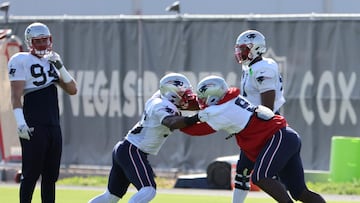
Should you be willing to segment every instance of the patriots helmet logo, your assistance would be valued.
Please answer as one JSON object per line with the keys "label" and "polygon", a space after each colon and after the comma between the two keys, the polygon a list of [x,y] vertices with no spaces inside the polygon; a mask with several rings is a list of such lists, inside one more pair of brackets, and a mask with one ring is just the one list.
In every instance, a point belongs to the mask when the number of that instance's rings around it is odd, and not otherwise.
{"label": "patriots helmet logo", "polygon": [[256,38],[256,34],[255,33],[251,33],[246,36],[248,39],[255,39]]}
{"label": "patriots helmet logo", "polygon": [[204,93],[208,88],[208,86],[206,85],[204,85],[202,86],[197,90],[201,93]]}
{"label": "patriots helmet logo", "polygon": [[173,85],[177,87],[181,87],[185,84],[181,81],[179,80],[172,80],[174,81],[169,81],[168,83]]}

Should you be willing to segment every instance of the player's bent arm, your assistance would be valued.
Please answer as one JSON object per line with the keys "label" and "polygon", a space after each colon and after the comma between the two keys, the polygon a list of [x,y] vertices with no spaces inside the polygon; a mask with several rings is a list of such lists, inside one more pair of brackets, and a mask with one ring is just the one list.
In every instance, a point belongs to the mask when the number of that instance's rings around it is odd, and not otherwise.
{"label": "player's bent arm", "polygon": [[261,101],[262,105],[267,107],[271,109],[272,110],[274,110],[275,96],[275,90],[271,90],[261,93]]}
{"label": "player's bent arm", "polygon": [[64,91],[70,95],[75,95],[77,92],[77,85],[75,81],[73,80],[69,81],[71,82],[65,83],[60,77],[59,84],[60,86]]}
{"label": "player's bent arm", "polygon": [[217,132],[212,127],[205,122],[199,122],[195,124],[184,128],[180,129],[180,131],[188,135],[193,136],[203,136],[211,134]]}
{"label": "player's bent arm", "polygon": [[67,70],[63,64],[62,60],[60,56],[57,52],[53,51],[51,53],[45,56],[44,56],[49,62],[50,63],[54,65],[59,72],[60,74],[60,79],[59,84],[62,89],[70,95],[75,95],[77,92],[77,87],[76,82]]}
{"label": "player's bent arm", "polygon": [[11,90],[11,102],[13,109],[20,108],[22,108],[22,103],[21,99],[23,94],[25,83],[25,81],[12,81],[10,82]]}
{"label": "player's bent arm", "polygon": [[199,121],[198,114],[196,114],[192,116],[180,116],[176,115],[170,116],[165,117],[162,121],[162,124],[173,130],[183,128],[194,124],[198,122]]}

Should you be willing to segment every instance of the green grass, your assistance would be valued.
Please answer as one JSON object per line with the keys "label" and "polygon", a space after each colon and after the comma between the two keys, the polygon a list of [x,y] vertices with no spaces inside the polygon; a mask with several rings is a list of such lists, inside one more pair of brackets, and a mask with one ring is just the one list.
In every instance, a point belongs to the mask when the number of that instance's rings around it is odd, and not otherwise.
{"label": "green grass", "polygon": [[104,188],[107,184],[108,179],[104,176],[96,176],[86,177],[74,176],[74,177],[59,179],[57,183],[59,185],[78,186],[104,186]]}
{"label": "green grass", "polygon": [[[193,195],[177,194],[167,194],[159,193],[152,202],[155,203],[182,203],[186,202],[193,203],[227,203],[231,202],[231,197],[227,196],[214,196],[213,194],[209,195]],[[97,195],[103,192],[100,190],[88,189],[85,187],[83,188],[72,188],[66,189],[60,188],[57,189],[56,198],[56,203],[87,203],[88,200]],[[8,186],[2,185],[0,188],[0,202],[12,203],[19,202],[18,197],[18,186]],[[249,203],[275,203],[275,201],[268,198],[249,198],[244,202]],[[35,190],[33,198],[33,202],[40,202],[40,192],[38,186]],[[328,203],[360,203],[360,201],[353,201],[349,202],[345,201],[328,201]],[[133,193],[130,192],[125,195],[123,200],[119,202],[127,202]],[[210,194],[213,191],[209,191]]]}
{"label": "green grass", "polygon": [[[59,179],[57,183],[58,185],[77,186],[97,186],[104,187],[107,185],[108,177],[104,176],[96,176],[84,177],[74,176],[76,177],[72,177],[61,179]],[[160,188],[168,189],[173,188],[174,185],[176,180],[174,179],[159,177],[156,178],[157,187]]]}
{"label": "green grass", "polygon": [[[81,203],[81,202],[85,203],[90,199],[100,193],[98,192],[100,191],[89,190],[85,190],[63,189],[57,189],[56,196],[56,202],[59,203]],[[19,194],[18,196],[19,189],[18,187],[10,186],[1,186],[0,189],[0,202],[7,203],[14,203],[19,202]],[[37,187],[34,192],[33,197],[33,201],[31,202],[41,202],[40,195],[40,191],[38,187]]]}
{"label": "green grass", "polygon": [[[85,203],[92,198],[101,193],[105,190],[107,182],[107,177],[101,176],[95,176],[91,177],[75,177],[60,179],[57,184],[56,203]],[[158,193],[152,202],[155,203],[182,203],[186,202],[193,203],[227,203],[231,202],[231,196],[221,196],[214,195],[214,191],[209,190],[209,195],[179,194]],[[322,194],[351,194],[360,195],[360,181],[355,181],[351,183],[330,183],[328,182],[324,183],[320,182],[316,183],[308,183],[309,188]],[[8,203],[19,202],[18,195],[19,185],[0,185],[0,203],[4,202]],[[164,189],[171,189],[175,183],[175,179],[161,178],[155,178],[159,188]],[[245,202],[248,203],[273,203],[277,202],[269,198],[262,198],[248,197]],[[40,197],[39,185],[34,191],[33,202],[41,202]],[[127,202],[133,194],[134,188],[132,188],[124,197],[121,202]],[[326,201],[329,203],[360,203],[360,201],[356,201]],[[79,187],[63,187],[65,186],[81,186]]]}
{"label": "green grass", "polygon": [[[352,182],[343,183],[325,182],[307,182],[307,186],[312,190],[322,194],[329,194],[352,195],[360,195],[360,180],[355,180]],[[103,176],[94,176],[90,177],[74,177],[70,178],[60,179],[57,184],[59,185],[78,186],[93,186],[106,187],[107,183],[107,177]],[[158,188],[168,189],[173,188],[176,180],[167,178],[157,177],[156,181]]]}
{"label": "green grass", "polygon": [[316,182],[318,183],[309,182],[308,181],[307,186],[311,189],[320,193],[326,194],[330,194],[349,195],[360,195],[360,182],[359,180],[355,180],[352,182],[343,183],[325,182]]}

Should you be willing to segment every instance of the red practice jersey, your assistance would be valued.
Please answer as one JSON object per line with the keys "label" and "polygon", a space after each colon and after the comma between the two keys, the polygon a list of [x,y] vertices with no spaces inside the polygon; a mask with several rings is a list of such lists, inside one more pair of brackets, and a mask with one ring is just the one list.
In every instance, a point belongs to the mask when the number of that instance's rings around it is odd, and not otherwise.
{"label": "red practice jersey", "polygon": [[209,106],[199,111],[199,118],[201,122],[189,127],[181,129],[181,131],[189,135],[198,136],[207,135],[220,130],[223,130],[236,137],[237,144],[250,160],[255,161],[261,150],[272,136],[280,129],[287,126],[287,123],[284,117],[279,115],[275,115],[270,118],[259,117],[256,111],[257,107],[253,105],[238,93],[240,92],[238,88],[230,88],[224,98],[216,105]]}

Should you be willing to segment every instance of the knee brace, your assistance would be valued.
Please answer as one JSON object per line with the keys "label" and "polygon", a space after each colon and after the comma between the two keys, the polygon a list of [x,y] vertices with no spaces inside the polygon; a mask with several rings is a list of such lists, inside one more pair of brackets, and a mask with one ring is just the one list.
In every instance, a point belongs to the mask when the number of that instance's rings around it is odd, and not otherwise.
{"label": "knee brace", "polygon": [[248,169],[244,169],[242,174],[237,173],[235,177],[235,181],[234,182],[235,184],[235,188],[243,190],[250,190],[250,173]]}
{"label": "knee brace", "polygon": [[146,186],[146,187],[141,188],[138,192],[131,197],[128,203],[147,203],[151,201],[155,196],[156,194],[156,190],[155,188],[150,186]]}

